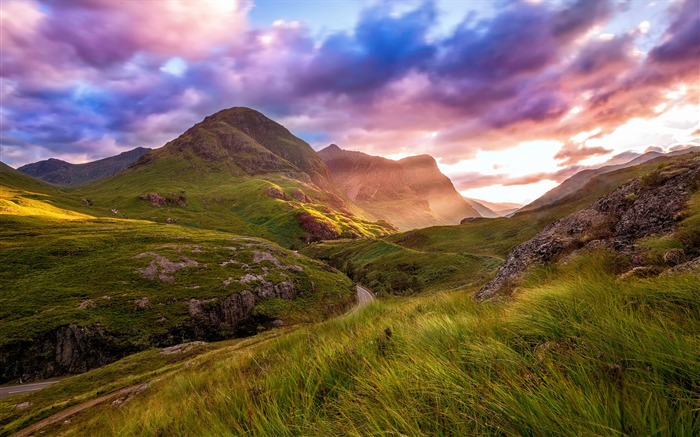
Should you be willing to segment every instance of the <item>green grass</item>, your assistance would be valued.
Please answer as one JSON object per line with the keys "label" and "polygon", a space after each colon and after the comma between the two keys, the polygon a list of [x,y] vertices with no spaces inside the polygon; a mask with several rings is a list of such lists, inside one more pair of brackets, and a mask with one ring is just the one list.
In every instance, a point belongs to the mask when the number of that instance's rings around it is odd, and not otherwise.
{"label": "green grass", "polygon": [[[251,267],[259,274],[265,266],[275,281],[289,274],[306,291],[295,301],[268,300],[258,308],[262,315],[308,325],[270,331],[247,340],[211,344],[181,356],[163,356],[153,349],[64,381],[43,391],[0,401],[2,434],[9,434],[56,411],[127,385],[149,381],[149,388],[121,406],[99,405],[45,431],[49,434],[82,435],[700,435],[700,278],[696,272],[668,274],[646,279],[617,277],[618,256],[599,251],[568,259],[566,264],[545,266],[532,271],[510,300],[476,304],[469,294],[485,281],[512,247],[534,235],[543,225],[587,204],[632,177],[655,169],[643,167],[592,180],[586,189],[562,203],[507,219],[482,220],[455,227],[436,227],[382,238],[314,244],[302,252],[327,260],[380,293],[385,299],[351,315],[324,322],[318,321],[342,311],[353,299],[350,280],[336,271],[266,241],[232,235],[231,230],[274,238],[290,246],[300,238],[288,215],[300,210],[322,215],[337,227],[366,226],[323,203],[297,204],[266,198],[251,206],[265,188],[274,185],[285,191],[308,188],[279,175],[277,179],[229,179],[185,173],[175,182],[139,174],[123,187],[117,178],[65,193],[6,172],[15,188],[3,191],[0,219],[0,281],[5,285],[0,313],[2,342],[25,340],[64,323],[102,324],[146,350],[170,328],[153,323],[162,317],[176,325],[183,322],[188,298],[222,296],[229,292],[222,284],[229,275],[239,277],[241,264],[252,265],[252,251],[270,251],[284,264],[302,265],[303,271],[278,270],[266,261]],[[690,257],[700,248],[700,195],[694,195],[673,236],[642,241],[650,260],[671,248],[683,248]],[[138,273],[150,260],[136,256],[153,250],[173,260],[184,256],[200,264],[174,273],[175,285],[145,279]],[[157,208],[136,199],[136,195],[159,190],[186,194],[189,206]],[[152,308],[136,311],[133,300],[148,296]],[[444,290],[407,299],[389,295]],[[15,403],[30,401],[30,409],[17,411]],[[90,298],[96,305],[88,310],[77,307]],[[177,216],[180,225],[158,223]],[[176,171],[183,161],[161,170]],[[240,264],[227,264],[233,253]],[[119,207],[119,218],[108,210]],[[81,200],[90,196],[92,207]]]}
{"label": "green grass", "polygon": [[[225,286],[228,277],[239,278],[247,274],[265,276],[265,280],[275,283],[290,279],[302,292],[298,299],[274,305],[268,304],[258,309],[259,315],[274,319],[281,318],[290,324],[318,320],[341,311],[352,302],[354,295],[350,281],[339,272],[326,271],[320,263],[295,254],[263,240],[238,237],[230,234],[175,226],[115,219],[92,219],[60,221],[0,215],[0,223],[4,230],[0,238],[0,282],[4,283],[0,319],[0,343],[31,339],[58,326],[75,323],[85,326],[99,324],[113,334],[143,347],[154,344],[155,339],[167,336],[172,329],[187,323],[187,301],[192,298],[201,299],[226,296],[255,286],[257,282],[246,284],[235,281]],[[196,261],[199,265],[183,268],[172,274],[173,283],[144,277],[140,270],[147,268],[153,257],[150,253],[156,253],[175,262],[187,259]],[[253,255],[255,251],[270,253],[282,264],[278,268],[269,261],[253,262]],[[150,303],[147,309],[136,308],[135,300],[148,297]],[[93,302],[89,308],[81,309],[80,304],[89,300]],[[288,270],[292,266],[299,266],[301,271]]]}
{"label": "green grass", "polygon": [[365,239],[357,241],[324,242],[308,246],[302,253],[322,260],[345,272],[352,279],[369,287],[381,296],[390,295],[409,295],[421,292],[443,291],[457,289],[474,291],[488,279],[501,263],[501,258],[467,253],[448,253],[426,252],[408,248],[385,240],[373,240]]}
{"label": "green grass", "polygon": [[[103,395],[137,384],[149,383],[168,374],[173,374],[193,364],[193,360],[207,360],[227,358],[247,350],[253,345],[259,344],[292,331],[295,327],[287,327],[277,330],[264,332],[253,337],[206,344],[197,344],[179,353],[163,354],[160,349],[152,349],[135,354],[113,363],[87,373],[67,377],[52,385],[37,392],[0,399],[0,436],[15,432],[51,415]],[[17,409],[16,405],[26,401],[31,404],[25,409]]]}
{"label": "green grass", "polygon": [[117,409],[106,404],[58,428],[67,435],[385,435],[389,432],[406,435],[696,435],[700,430],[699,393],[700,369],[700,280],[696,274],[670,275],[644,280],[620,281],[607,272],[608,254],[598,253],[583,256],[568,265],[550,268],[508,302],[477,304],[463,293],[445,293],[406,300],[391,300],[371,305],[361,313],[299,330],[231,357],[200,361],[157,382],[131,402]]}
{"label": "green grass", "polygon": [[[247,323],[233,331],[207,332],[207,338],[224,338],[265,329],[276,319],[291,324],[315,322],[343,312],[355,301],[355,293],[351,281],[343,274],[319,262],[300,255],[260,238],[243,237],[229,232],[118,217],[92,216],[96,206],[87,206],[78,195],[70,195],[13,171],[2,169],[0,196],[0,281],[3,285],[0,297],[0,350],[12,352],[22,349],[58,328],[71,324],[99,329],[114,347],[114,353],[119,356],[159,345],[178,343],[199,338],[188,308],[189,299],[221,299],[244,290],[255,290],[262,280],[274,284],[290,281],[299,293],[293,300],[275,298],[259,301]],[[191,264],[167,275],[166,279],[144,275],[157,254],[173,262],[186,262]],[[255,260],[256,253],[268,254],[273,260]],[[259,276],[250,282],[239,281],[246,275]]]}

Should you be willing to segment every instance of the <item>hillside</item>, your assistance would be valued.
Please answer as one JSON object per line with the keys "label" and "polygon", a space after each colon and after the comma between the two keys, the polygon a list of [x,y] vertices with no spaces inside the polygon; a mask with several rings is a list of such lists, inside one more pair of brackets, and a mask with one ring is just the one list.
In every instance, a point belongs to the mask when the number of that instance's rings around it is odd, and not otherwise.
{"label": "hillside", "polygon": [[696,147],[689,148],[668,153],[652,152],[648,152],[623,164],[607,165],[599,168],[580,171],[564,181],[562,183],[531,203],[521,208],[520,211],[528,211],[543,207],[559,200],[571,194],[580,189],[594,177],[600,175],[614,171],[639,165],[659,158],[677,156],[689,153],[697,153],[700,149]]}
{"label": "hillside", "polygon": [[266,238],[288,247],[299,247],[311,241],[381,235],[395,231],[389,223],[373,223],[361,209],[344,199],[333,185],[326,166],[308,144],[291,134],[287,129],[256,111],[246,108],[230,108],[207,117],[164,146],[143,156],[129,168],[115,176],[69,190],[73,194],[90,200],[93,213],[98,215],[149,220],[164,223],[177,223],[198,228],[223,230],[245,235]]}
{"label": "hillside", "polygon": [[496,212],[483,204],[479,201],[472,199],[464,197],[465,201],[482,217],[487,218],[494,218],[502,216]]}
{"label": "hillside", "polygon": [[401,230],[405,230],[442,224],[458,224],[464,217],[478,217],[479,213],[461,197],[447,177],[440,172],[434,159],[427,155],[406,158],[396,161],[352,151],[343,150],[333,144],[317,153],[328,166],[333,181],[346,197],[375,217],[394,224]]}
{"label": "hillside", "polygon": [[[642,239],[670,234],[684,218],[690,196],[700,188],[700,154],[693,153],[686,159],[664,164],[641,178],[632,180],[599,199],[593,204],[566,216],[548,225],[530,240],[519,245],[510,252],[494,278],[475,295],[482,300],[510,293],[513,289],[534,266],[553,262],[577,251],[588,251],[605,248],[614,253],[623,254],[631,259],[629,266],[630,273],[648,275],[654,273],[654,268],[644,256],[646,251],[638,244]],[[662,264],[678,265],[700,254],[700,230],[691,229],[677,236],[680,245],[662,254]]]}
{"label": "hillside", "polygon": [[0,280],[3,285],[0,308],[0,383],[21,378],[25,380],[87,371],[147,348],[169,346],[192,340],[216,340],[254,334],[272,327],[320,320],[342,312],[355,301],[355,292],[349,279],[338,271],[265,240],[211,230],[198,229],[149,221],[94,216],[84,200],[16,171],[3,164],[0,168]]}
{"label": "hillside", "polygon": [[[46,376],[104,366],[66,379],[42,391],[0,400],[0,424],[7,435],[63,410],[40,430],[50,435],[158,435],[225,434],[278,435],[379,434],[390,428],[406,435],[483,434],[543,435],[560,428],[563,433],[697,435],[700,423],[691,412],[697,402],[694,383],[700,376],[699,275],[700,184],[696,183],[700,156],[662,159],[599,176],[553,205],[513,216],[411,231],[378,239],[334,241],[310,245],[302,251],[326,259],[383,296],[430,293],[424,296],[386,299],[338,319],[318,324],[293,325],[299,322],[315,322],[341,312],[352,302],[351,281],[334,269],[260,239],[239,237],[230,233],[136,220],[95,218],[76,191],[66,193],[1,165],[3,183],[1,280],[9,285],[3,297],[0,359],[7,375]],[[623,212],[610,234],[612,244],[595,244],[532,264],[518,279],[518,291],[507,298],[483,304],[466,298],[492,278],[514,247],[538,234],[545,225],[566,226],[603,209]],[[261,331],[250,339],[142,350],[197,339],[213,340]],[[578,249],[596,240],[569,227],[556,234],[585,240],[570,246]],[[629,252],[616,241],[620,238],[642,250]],[[68,407],[88,405],[79,414],[64,413]],[[583,223],[587,231],[603,230]]]}
{"label": "hillside", "polygon": [[64,186],[73,186],[87,183],[113,176],[126,168],[135,162],[142,156],[150,151],[151,149],[139,147],[112,157],[82,164],[73,164],[57,159],[50,159],[29,164],[23,166],[17,169],[21,172],[52,184]]}
{"label": "hillside", "polygon": [[[158,351],[147,352],[84,375],[72,377],[38,393],[0,401],[5,433],[19,430],[63,407],[101,396],[100,387],[107,386],[112,398],[79,414],[58,420],[42,430],[52,435],[164,435],[219,434],[274,435],[382,435],[389,429],[407,435],[698,435],[700,422],[694,412],[697,404],[697,381],[700,376],[700,304],[698,267],[668,269],[663,275],[620,277],[620,257],[602,247],[546,266],[535,267],[511,299],[484,303],[466,299],[463,292],[447,292],[409,299],[380,301],[353,315],[319,324],[239,342],[193,346],[180,354],[164,355]],[[700,223],[700,196],[695,190],[675,233],[646,242],[653,247],[681,245],[680,232],[697,230]],[[27,402],[21,411],[15,406]]]}
{"label": "hillside", "polygon": [[325,261],[376,290],[388,294],[413,294],[417,292],[458,289],[475,292],[489,280],[515,247],[532,238],[546,226],[568,215],[592,205],[599,199],[632,180],[656,172],[659,166],[683,165],[692,154],[672,157],[663,157],[635,166],[618,170],[595,177],[580,189],[558,201],[533,211],[518,212],[512,217],[470,220],[458,226],[437,226],[393,234],[378,240],[340,241],[327,241],[306,247],[302,252]]}

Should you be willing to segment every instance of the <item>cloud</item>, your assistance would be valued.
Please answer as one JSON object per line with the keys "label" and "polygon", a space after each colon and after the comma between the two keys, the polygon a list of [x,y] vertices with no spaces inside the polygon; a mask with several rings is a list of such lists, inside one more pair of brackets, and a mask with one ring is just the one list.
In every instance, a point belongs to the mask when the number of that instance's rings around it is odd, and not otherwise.
{"label": "cloud", "polygon": [[299,93],[332,93],[336,94],[363,93],[378,89],[411,70],[425,65],[435,53],[436,48],[428,42],[428,32],[435,23],[436,11],[433,3],[426,3],[414,10],[399,16],[393,16],[389,4],[380,4],[364,11],[352,35],[345,33],[334,33],[327,38],[309,62],[297,76]]}
{"label": "cloud", "polygon": [[563,161],[562,165],[574,165],[586,159],[597,156],[612,154],[612,150],[599,146],[587,146],[580,144],[567,143],[555,156],[555,159]]}

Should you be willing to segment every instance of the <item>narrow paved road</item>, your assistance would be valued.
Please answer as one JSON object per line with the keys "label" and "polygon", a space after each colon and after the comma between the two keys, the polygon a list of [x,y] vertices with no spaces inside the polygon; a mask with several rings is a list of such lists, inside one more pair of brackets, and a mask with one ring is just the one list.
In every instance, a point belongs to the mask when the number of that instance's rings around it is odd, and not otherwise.
{"label": "narrow paved road", "polygon": [[356,287],[357,289],[357,294],[358,300],[357,307],[359,308],[375,300],[374,294],[365,288],[358,284]]}
{"label": "narrow paved road", "polygon": [[372,292],[358,284],[356,285],[357,295],[357,304],[349,311],[345,314],[348,315],[353,314],[360,309],[369,303],[375,300],[374,294]]}
{"label": "narrow paved road", "polygon": [[39,390],[59,381],[57,380],[51,380],[49,381],[45,381],[34,383],[30,383],[14,385],[4,386],[0,387],[0,399],[8,397],[15,395],[26,393],[34,391]]}

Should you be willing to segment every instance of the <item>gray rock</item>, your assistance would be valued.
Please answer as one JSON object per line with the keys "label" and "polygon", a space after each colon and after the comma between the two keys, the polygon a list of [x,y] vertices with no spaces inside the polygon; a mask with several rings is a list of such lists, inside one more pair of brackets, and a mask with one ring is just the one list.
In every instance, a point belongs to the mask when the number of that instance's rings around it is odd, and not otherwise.
{"label": "gray rock", "polygon": [[700,179],[700,162],[694,161],[675,170],[655,175],[653,186],[638,179],[626,183],[588,207],[567,216],[548,225],[534,237],[513,249],[497,272],[494,278],[476,293],[476,299],[487,299],[510,293],[514,284],[521,280],[531,267],[554,261],[560,256],[588,246],[607,247],[622,253],[631,254],[635,251],[634,241],[640,238],[669,233],[676,227],[675,217],[684,208],[691,193]]}

